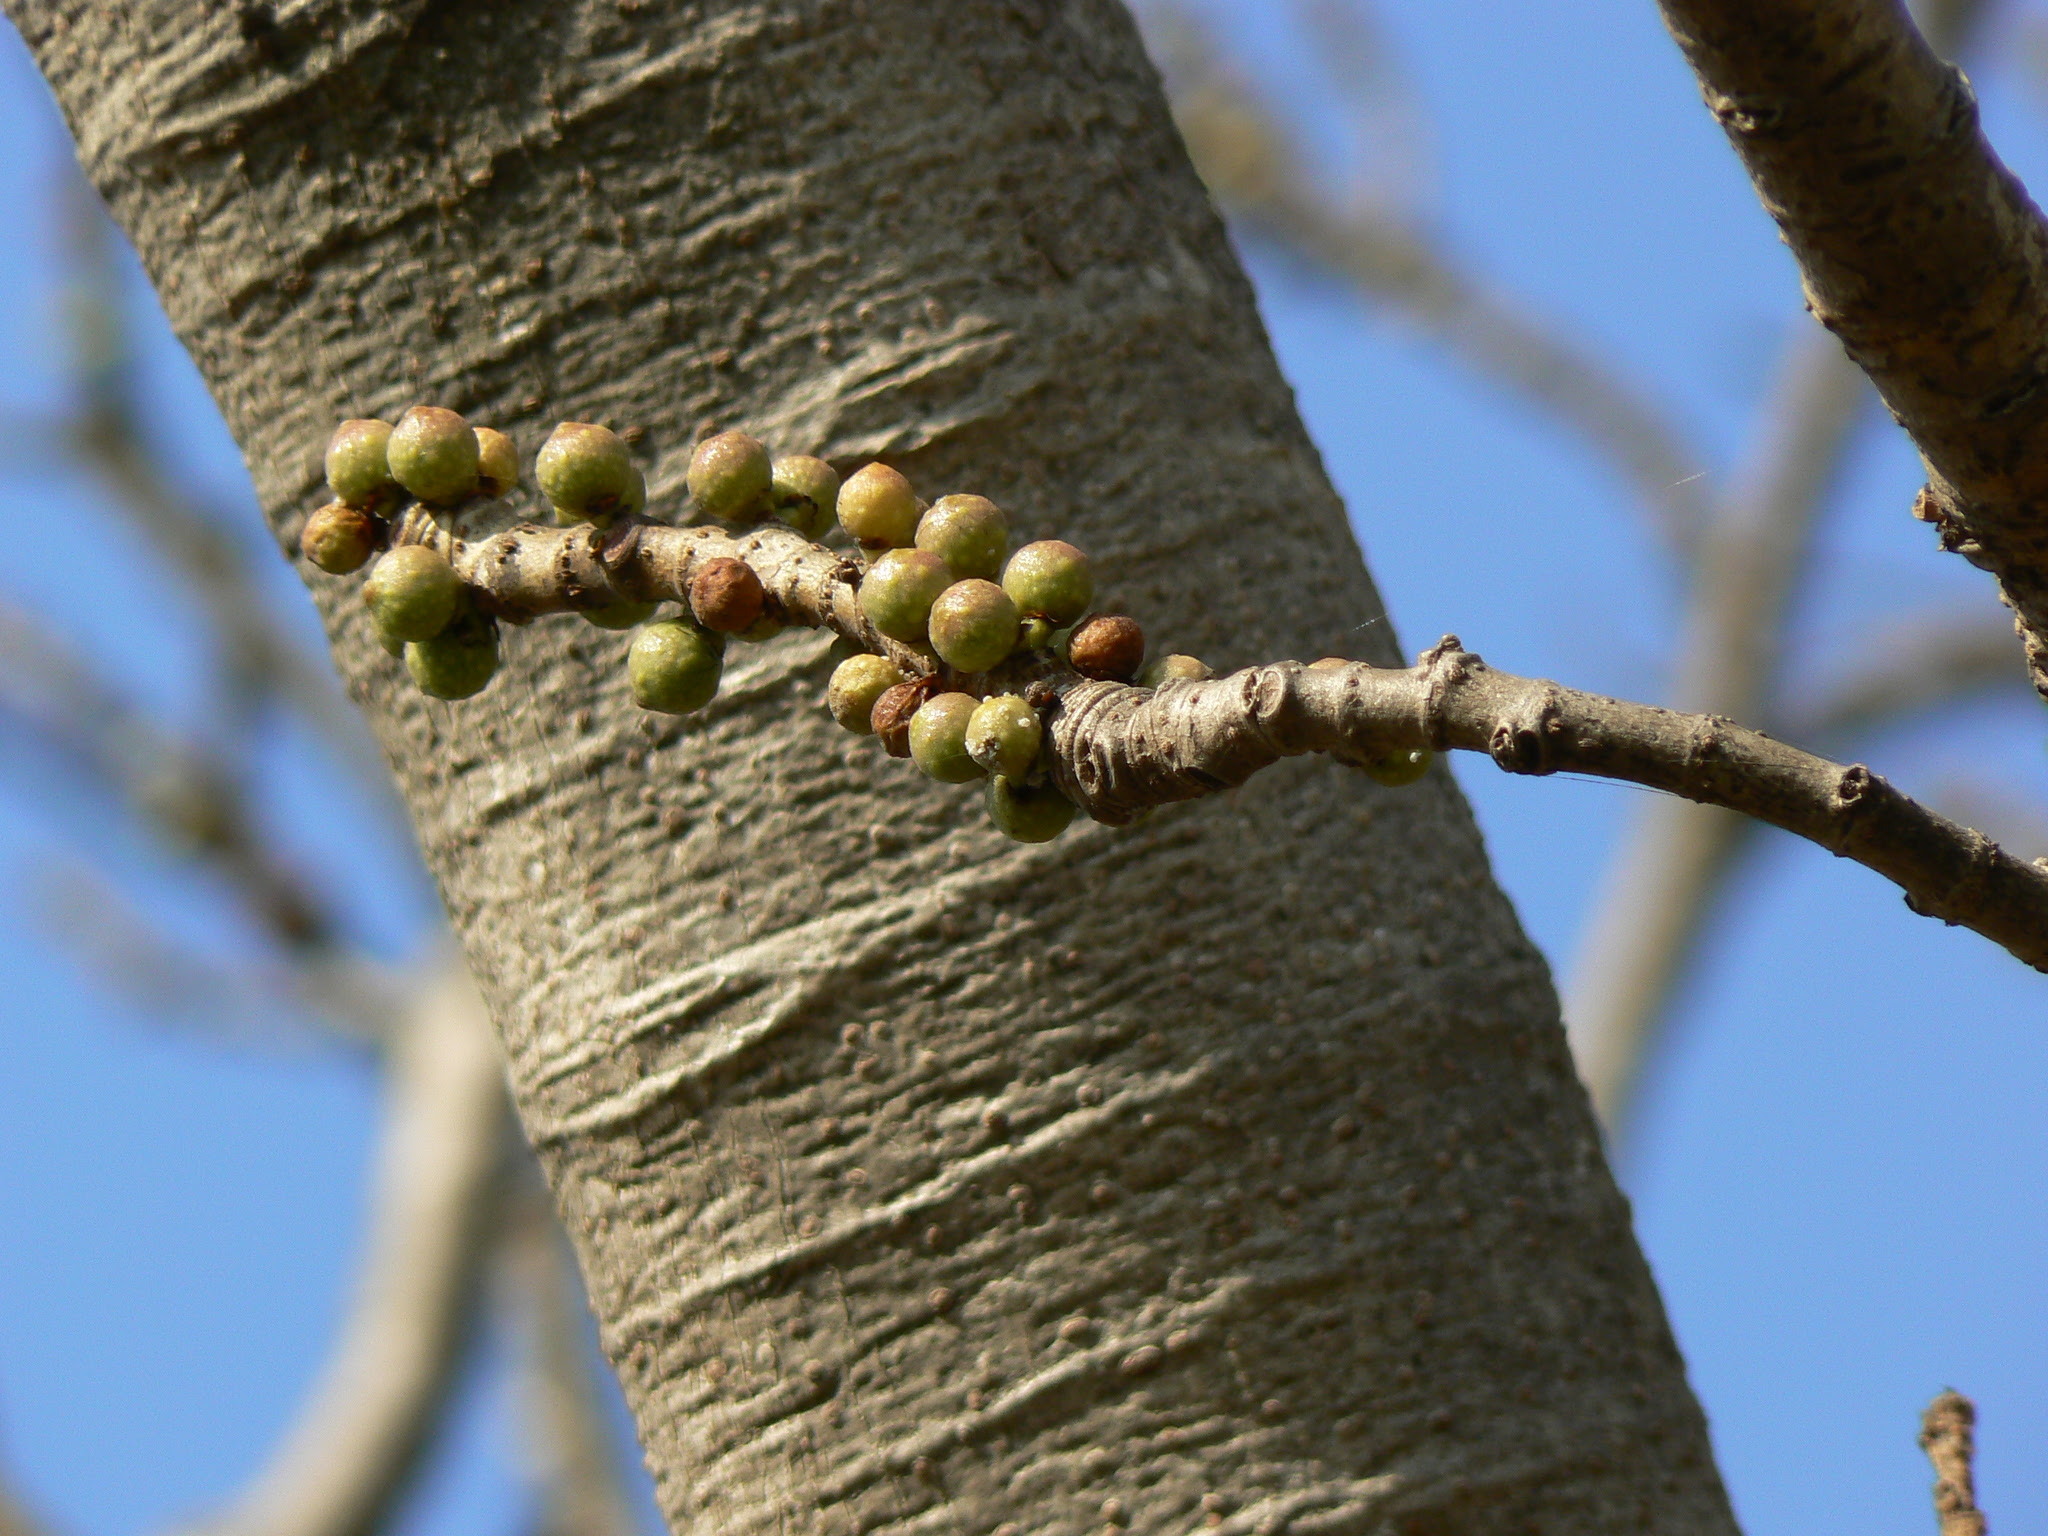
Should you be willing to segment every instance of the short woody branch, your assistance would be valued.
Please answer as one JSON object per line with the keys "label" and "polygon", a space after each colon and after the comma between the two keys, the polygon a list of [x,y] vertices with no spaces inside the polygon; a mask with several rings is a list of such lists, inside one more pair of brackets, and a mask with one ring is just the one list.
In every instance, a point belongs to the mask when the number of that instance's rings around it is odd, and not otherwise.
{"label": "short woody branch", "polygon": [[1213,682],[1166,682],[1154,691],[1086,681],[1065,686],[1052,728],[1056,782],[1097,820],[1126,821],[1140,809],[1230,788],[1281,757],[1319,751],[1354,763],[1413,749],[1483,751],[1504,771],[1532,775],[1573,772],[1636,783],[1763,820],[1881,873],[1903,889],[1911,909],[1988,937],[2036,969],[2048,970],[2048,870],[2012,857],[1983,836],[1923,807],[1862,766],[1837,764],[1716,716],[1682,714],[1495,671],[1448,636],[1410,669],[1385,669],[1348,661],[1256,667]]}
{"label": "short woody branch", "polygon": [[1046,653],[1024,653],[987,674],[958,674],[925,651],[879,635],[858,601],[862,564],[785,528],[673,527],[632,518],[560,528],[524,525],[471,542],[459,537],[459,521],[415,507],[395,520],[392,544],[424,544],[446,556],[480,612],[511,622],[626,603],[691,602],[711,573],[726,578],[737,561],[760,589],[756,612],[782,624],[827,629],[927,686],[980,694],[1014,688],[1042,712],[1049,728],[1051,782],[1096,821],[1122,825],[1147,809],[1232,788],[1281,758],[1318,752],[1361,766],[1444,749],[1483,752],[1508,773],[1572,772],[1632,782],[1755,817],[1869,867],[1900,885],[1914,911],[1975,930],[2038,969],[2048,970],[2048,873],[1906,797],[1865,767],[1836,764],[1715,716],[1687,715],[1495,671],[1449,636],[1407,670],[1337,660],[1261,665],[1218,680],[1172,679],[1150,688],[1085,677]]}

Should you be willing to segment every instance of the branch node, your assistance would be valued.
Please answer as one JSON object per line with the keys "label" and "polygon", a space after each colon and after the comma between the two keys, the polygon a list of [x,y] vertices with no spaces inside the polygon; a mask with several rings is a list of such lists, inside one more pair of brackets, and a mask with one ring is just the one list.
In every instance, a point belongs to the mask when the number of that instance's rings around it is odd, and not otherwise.
{"label": "branch node", "polygon": [[1545,776],[1557,771],[1550,747],[1558,732],[1564,702],[1556,685],[1544,681],[1524,691],[1496,726],[1489,739],[1488,750],[1495,763],[1506,772],[1532,776]]}
{"label": "branch node", "polygon": [[616,576],[629,569],[638,553],[642,523],[630,518],[619,518],[597,539],[597,556],[604,568]]}
{"label": "branch node", "polygon": [[1420,654],[1417,665],[1427,668],[1433,668],[1446,659],[1467,655],[1457,634],[1446,633],[1435,645]]}
{"label": "branch node", "polygon": [[1428,679],[1423,701],[1423,727],[1425,737],[1433,751],[1442,752],[1449,749],[1450,713],[1448,706],[1449,696],[1458,686],[1485,667],[1480,657],[1463,649],[1460,637],[1447,633],[1432,647],[1419,654],[1418,667]]}

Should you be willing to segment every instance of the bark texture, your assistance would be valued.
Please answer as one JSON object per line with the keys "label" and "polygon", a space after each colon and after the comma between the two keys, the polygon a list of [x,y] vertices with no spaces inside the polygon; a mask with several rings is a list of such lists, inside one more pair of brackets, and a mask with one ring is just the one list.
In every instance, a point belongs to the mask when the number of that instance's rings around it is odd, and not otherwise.
{"label": "bark texture", "polygon": [[1809,306],[1869,376],[1925,458],[1931,479],[1914,512],[1937,526],[1944,545],[1995,574],[2017,614],[2037,690],[2048,693],[2048,381],[2048,224],[1984,138],[1968,78],[1929,49],[1901,0],[1659,0],[1668,24],[1702,84],[1703,92],[1801,266]]}
{"label": "bark texture", "polygon": [[[720,701],[685,723],[642,718],[625,695],[622,638],[559,619],[511,635],[504,678],[468,705],[423,703],[328,579],[315,580],[340,665],[378,730],[506,1044],[516,1100],[563,1210],[676,1531],[1185,1531],[1406,1532],[1730,1532],[1702,1425],[1565,1050],[1548,975],[1487,876],[1475,828],[1446,777],[1384,799],[1307,762],[1127,831],[1093,827],[1036,850],[1002,845],[968,796],[921,784],[824,715],[825,641],[799,633],[734,655]],[[744,424],[784,450],[890,457],[925,485],[993,495],[1028,536],[1071,536],[1094,555],[1104,594],[1164,642],[1226,667],[1281,654],[1395,659],[1371,586],[1126,16],[1110,2],[651,4],[630,0],[307,0],[294,4],[6,0],[238,437],[280,533],[315,501],[319,445],[334,419],[437,401],[516,432],[528,453],[561,416],[640,428],[656,508],[672,501],[699,427]]]}

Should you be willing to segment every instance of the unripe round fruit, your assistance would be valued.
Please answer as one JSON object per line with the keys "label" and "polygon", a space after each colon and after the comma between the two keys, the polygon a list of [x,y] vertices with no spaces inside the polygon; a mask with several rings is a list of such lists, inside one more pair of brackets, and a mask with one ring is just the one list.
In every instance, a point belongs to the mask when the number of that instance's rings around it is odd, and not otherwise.
{"label": "unripe round fruit", "polygon": [[757,575],[745,561],[729,557],[717,557],[702,564],[693,575],[688,590],[689,604],[700,624],[719,633],[739,634],[748,630],[762,618],[767,595]]}
{"label": "unripe round fruit", "polygon": [[1058,631],[1056,626],[1049,620],[1041,616],[1027,616],[1020,622],[1019,647],[1035,651],[1045,650],[1051,645]]}
{"label": "unripe round fruit", "polygon": [[834,670],[828,688],[828,707],[836,722],[846,730],[859,734],[873,733],[872,714],[875,704],[884,692],[904,681],[900,670],[885,658],[862,653],[844,659]]}
{"label": "unripe round fruit", "polygon": [[519,484],[519,466],[516,446],[508,435],[489,428],[479,427],[474,429],[479,449],[478,488],[487,498],[501,498]]}
{"label": "unripe round fruit", "polygon": [[965,693],[951,692],[931,696],[920,706],[912,718],[909,729],[910,757],[928,777],[942,783],[966,783],[982,776],[983,769],[965,750],[966,731],[977,706],[976,698]]}
{"label": "unripe round fruit", "polygon": [[1044,729],[1036,711],[1020,696],[1007,694],[992,696],[979,702],[968,722],[963,744],[967,754],[985,770],[1015,780],[1021,780],[1037,759]]}
{"label": "unripe round fruit", "polygon": [[986,796],[987,811],[993,824],[1006,835],[1017,841],[1031,843],[1047,842],[1058,836],[1073,820],[1077,808],[1051,785],[1028,786],[1002,775],[989,778]]}
{"label": "unripe round fruit", "polygon": [[741,431],[729,431],[706,439],[695,446],[687,473],[687,486],[700,512],[724,522],[734,522],[767,511],[767,500],[772,484],[771,462],[765,445]]}
{"label": "unripe round fruit", "polygon": [[339,502],[356,508],[369,508],[391,496],[398,489],[391,473],[387,452],[393,429],[390,425],[378,419],[355,419],[342,422],[331,436],[325,455],[325,470],[328,483]]}
{"label": "unripe round fruit", "polygon": [[609,631],[623,631],[636,627],[652,616],[659,604],[653,602],[638,602],[626,600],[596,608],[580,610],[581,617],[594,626]]}
{"label": "unripe round fruit", "polygon": [[814,540],[822,537],[835,519],[840,488],[840,477],[827,462],[810,456],[794,455],[775,459],[772,465],[770,498],[776,517],[807,538]]}
{"label": "unripe round fruit", "polygon": [[402,487],[423,502],[446,505],[461,501],[476,491],[481,451],[476,434],[459,412],[431,406],[408,408],[392,432],[386,449],[390,472]]}
{"label": "unripe round fruit", "polygon": [[463,584],[445,558],[433,549],[415,544],[390,550],[378,560],[364,586],[364,596],[382,638],[388,643],[428,640],[439,634],[456,615],[463,596]]}
{"label": "unripe round fruit", "polygon": [[1150,662],[1139,672],[1137,680],[1140,686],[1155,688],[1168,681],[1201,681],[1210,679],[1214,675],[1211,669],[1197,658],[1184,654],[1174,653]]}
{"label": "unripe round fruit", "polygon": [[680,621],[671,620],[649,625],[636,637],[628,653],[628,675],[636,701],[644,708],[664,713],[685,714],[705,706],[716,695],[722,673],[724,643],[721,637]]}
{"label": "unripe round fruit", "polygon": [[421,691],[433,697],[448,700],[466,699],[480,692],[489,683],[498,665],[498,641],[496,624],[487,619],[472,617],[453,622],[440,634],[428,640],[407,642],[403,651],[406,668]]}
{"label": "unripe round fruit", "polygon": [[558,424],[541,448],[536,461],[536,482],[560,519],[595,521],[609,518],[632,492],[636,471],[625,443],[608,428],[598,424],[566,421]]}
{"label": "unripe round fruit", "polygon": [[1361,765],[1366,773],[1378,783],[1391,788],[1401,788],[1415,783],[1427,773],[1434,756],[1428,749],[1409,749],[1388,753],[1368,760]]}
{"label": "unripe round fruit", "polygon": [[915,713],[928,691],[923,680],[910,680],[890,687],[876,700],[870,715],[871,730],[891,757],[910,756],[909,729]]}
{"label": "unripe round fruit", "polygon": [[351,573],[366,563],[376,544],[377,525],[368,512],[337,502],[320,508],[308,517],[300,538],[301,551],[310,562],[323,571],[338,575]]}
{"label": "unripe round fruit", "polygon": [[928,621],[929,642],[947,664],[962,672],[981,673],[1001,663],[1017,646],[1020,619],[1015,604],[998,584],[984,579],[970,579],[949,585],[932,604]]}
{"label": "unripe round fruit", "polygon": [[1070,623],[1086,611],[1093,598],[1092,574],[1087,557],[1077,548],[1061,540],[1044,540],[1024,545],[1010,559],[1003,572],[1002,586],[1023,614],[1045,616],[1057,626]]}
{"label": "unripe round fruit", "polygon": [[941,556],[957,577],[995,580],[1000,573],[1008,547],[1007,521],[1000,509],[989,499],[975,495],[948,495],[937,500],[921,517],[915,535],[915,546]]}
{"label": "unripe round fruit", "polygon": [[908,480],[899,472],[881,463],[870,463],[849,477],[840,488],[835,512],[841,525],[864,547],[872,550],[904,548],[913,544],[921,510]]}
{"label": "unripe round fruit", "polygon": [[915,549],[894,549],[880,556],[861,579],[858,596],[862,612],[880,633],[909,645],[927,641],[927,624],[934,603],[951,583],[951,574],[939,556]]}
{"label": "unripe round fruit", "polygon": [[1141,628],[1134,620],[1123,615],[1094,617],[1076,628],[1067,644],[1067,660],[1074,670],[1089,678],[1127,682],[1136,677],[1143,663],[1145,644]]}

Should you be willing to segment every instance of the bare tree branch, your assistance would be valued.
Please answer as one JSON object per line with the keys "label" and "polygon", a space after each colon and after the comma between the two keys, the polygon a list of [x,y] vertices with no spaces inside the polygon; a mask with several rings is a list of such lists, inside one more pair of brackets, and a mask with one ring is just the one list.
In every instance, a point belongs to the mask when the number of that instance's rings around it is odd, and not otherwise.
{"label": "bare tree branch", "polygon": [[92,978],[160,1025],[204,1032],[214,1039],[239,1044],[332,1044],[335,1033],[365,1044],[382,1038],[394,1015],[384,1012],[368,1019],[363,1008],[333,1009],[327,997],[308,998],[296,964],[237,963],[197,953],[191,943],[175,938],[88,866],[59,861],[36,881],[35,916],[54,947],[69,953]]}
{"label": "bare tree branch", "polygon": [[[1052,715],[1053,776],[1065,793],[1097,820],[1121,824],[1146,809],[1231,788],[1282,756],[1321,751],[1358,763],[1398,751],[1452,748],[1487,752],[1506,771],[1533,774],[1573,771],[1637,783],[1770,822],[1874,869],[1903,887],[1914,910],[1975,929],[2034,966],[2048,969],[2048,872],[2015,860],[1984,838],[1927,811],[1860,766],[1842,767],[1721,719],[1626,703],[1492,671],[1448,636],[1410,671],[1337,661],[1252,668],[1216,682],[1169,684],[1157,691],[1088,681],[1039,659],[1008,663],[989,679],[1060,707]],[[521,526],[471,542],[461,538],[462,518],[414,508],[401,516],[392,538],[436,548],[449,559],[480,610],[517,620],[628,601],[687,602],[693,575],[712,559],[742,559],[756,572],[779,619],[832,631],[894,659],[907,676],[936,675],[930,659],[875,634],[857,606],[855,563],[777,526],[737,535],[712,527],[677,528],[622,519],[610,529]]]}
{"label": "bare tree branch", "polygon": [[66,182],[66,222],[74,279],[74,364],[84,398],[78,413],[41,441],[43,453],[72,460],[99,478],[115,500],[179,573],[215,629],[220,668],[245,703],[280,698],[310,722],[340,763],[389,802],[388,776],[360,719],[325,665],[292,637],[266,601],[243,545],[227,533],[224,520],[195,505],[175,487],[141,428],[142,413],[135,396],[134,361],[111,255],[112,230],[104,210],[80,176]]}
{"label": "bare tree branch", "polygon": [[1624,846],[1603,875],[1595,908],[1584,932],[1565,1004],[1569,1043],[1579,1074],[1610,1137],[1621,1135],[1654,1042],[1671,1007],[1677,986],[1691,960],[1750,825],[1728,811],[1681,802],[1639,808]]}
{"label": "bare tree branch", "polygon": [[217,973],[143,932],[137,919],[110,923],[105,894],[91,923],[74,924],[108,972],[164,995],[167,988],[201,992],[197,1004],[224,1010],[230,991],[245,992],[243,1011],[253,1014],[281,991],[360,1038],[384,1043],[390,1120],[380,1155],[365,1263],[354,1310],[332,1349],[322,1379],[265,1471],[218,1527],[223,1536],[364,1536],[381,1525],[434,1431],[480,1298],[481,1263],[495,1203],[490,1197],[512,1126],[493,1030],[458,963],[412,988],[409,1004],[381,969],[344,943],[336,926],[248,818],[228,772],[198,749],[167,736],[25,619],[0,610],[0,699],[34,719],[174,846],[219,870],[289,957],[286,984]]}
{"label": "bare tree branch", "polygon": [[[1567,1009],[1575,1060],[1610,1134],[1624,1129],[1632,1096],[1680,979],[1754,825],[1718,809],[1659,800],[1646,807],[1610,873],[1594,918]],[[2026,687],[2026,666],[2013,645],[2010,620],[2001,614],[1984,613],[1942,624],[1910,628],[1868,648],[1868,662],[1808,702],[1782,707],[1777,735],[1840,754],[1873,731],[1913,715],[1976,695]],[[1990,831],[2025,849],[2048,847],[2005,805],[1997,822],[1977,813],[1990,807],[1937,794],[1931,802],[1950,817]]]}
{"label": "bare tree branch", "polygon": [[1173,101],[1177,120],[1203,179],[1238,219],[1389,307],[1441,341],[1476,372],[1504,384],[1584,438],[1627,477],[1675,546],[1687,546],[1709,511],[1698,457],[1657,409],[1575,344],[1525,316],[1514,304],[1461,271],[1453,256],[1418,228],[1375,208],[1339,209],[1319,193],[1294,144],[1269,110],[1222,69],[1191,25],[1179,38],[1169,70],[1180,77]]}
{"label": "bare tree branch", "polygon": [[1976,1506],[1973,1473],[1975,1409],[1971,1401],[1953,1389],[1946,1389],[1934,1399],[1924,1414],[1919,1442],[1936,1470],[1934,1501],[1941,1536],[1983,1536],[1987,1529],[1986,1517]]}
{"label": "bare tree branch", "polygon": [[2048,870],[2024,863],[1918,805],[1862,767],[1833,764],[1716,717],[1683,715],[1494,672],[1448,637],[1410,670],[1377,669],[1361,663],[1255,668],[1212,683],[1169,683],[1156,692],[1088,682],[1067,688],[1054,723],[1055,777],[1100,819],[1231,785],[1280,756],[1315,750],[1354,760],[1422,746],[1487,752],[1505,771],[1535,774],[1572,771],[1625,780],[1743,813],[1789,831],[1884,874],[1904,889],[1913,910],[1979,931],[2037,969],[2048,969]]}
{"label": "bare tree branch", "polygon": [[1395,63],[1393,46],[1368,0],[1295,0],[1294,9],[1314,42],[1319,63],[1337,90],[1340,108],[1349,122],[1357,166],[1348,200],[1355,204],[1414,210],[1424,202],[1435,181],[1431,135],[1424,106],[1406,75]]}
{"label": "bare tree branch", "polygon": [[1988,831],[2003,847],[2022,851],[2020,857],[2048,858],[2048,820],[2037,803],[1961,770],[1946,775],[1930,787],[1926,801],[1953,820],[1966,818],[1968,824]]}
{"label": "bare tree branch", "polygon": [[56,643],[30,616],[0,606],[0,705],[32,721],[53,742],[86,765],[89,771],[181,851],[200,855],[227,877],[258,923],[290,947],[316,949],[335,943],[335,922],[301,876],[277,856],[270,840],[249,820],[247,799],[232,770],[202,748],[162,730],[103,682],[85,661]]}
{"label": "bare tree branch", "polygon": [[2037,688],[2048,688],[2048,441],[2048,226],[1983,137],[1970,84],[1924,42],[1899,0],[1659,0],[1668,24],[1701,81],[1708,106],[1725,129],[1802,267],[1808,304],[1875,383],[1929,465],[1929,485],[1915,511],[1939,526],[1943,545],[1995,574],[2021,619]]}
{"label": "bare tree branch", "polygon": [[210,1536],[366,1536],[380,1525],[432,1436],[454,1376],[454,1367],[477,1310],[487,1239],[511,1129],[496,1038],[466,972],[452,962],[420,997],[416,1015],[392,1039],[389,1068],[390,1098],[371,1199],[372,1222],[352,1310],[318,1384],[265,1469],[231,1508],[205,1527]]}

